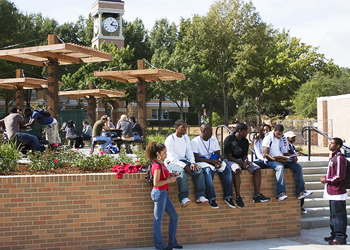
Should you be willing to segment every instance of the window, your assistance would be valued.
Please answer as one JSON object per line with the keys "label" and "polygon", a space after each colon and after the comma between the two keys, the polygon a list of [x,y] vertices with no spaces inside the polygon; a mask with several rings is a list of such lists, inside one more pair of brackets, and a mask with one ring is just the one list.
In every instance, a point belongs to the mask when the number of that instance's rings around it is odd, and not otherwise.
{"label": "window", "polygon": [[[169,118],[169,113],[167,109],[162,110],[164,109],[162,109],[161,120],[168,120]],[[152,120],[158,120],[158,109],[152,109]]]}

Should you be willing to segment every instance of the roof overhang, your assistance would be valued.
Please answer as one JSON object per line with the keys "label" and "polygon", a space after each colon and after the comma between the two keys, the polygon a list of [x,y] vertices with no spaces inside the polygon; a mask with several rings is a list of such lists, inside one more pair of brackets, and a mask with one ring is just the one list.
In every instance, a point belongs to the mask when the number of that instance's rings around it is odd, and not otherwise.
{"label": "roof overhang", "polygon": [[125,97],[125,93],[124,92],[108,90],[104,89],[90,89],[86,90],[82,90],[66,91],[59,91],[58,95],[61,96],[69,97],[74,98],[88,98],[92,97],[97,98],[102,98],[107,97],[112,98],[121,97]]}

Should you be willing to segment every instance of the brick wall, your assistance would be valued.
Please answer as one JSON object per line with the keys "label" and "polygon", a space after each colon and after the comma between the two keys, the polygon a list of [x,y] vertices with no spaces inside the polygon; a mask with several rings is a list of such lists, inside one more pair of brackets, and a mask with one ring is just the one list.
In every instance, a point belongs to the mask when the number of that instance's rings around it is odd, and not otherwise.
{"label": "brick wall", "polygon": [[[102,249],[153,246],[153,203],[150,198],[151,187],[144,180],[144,174],[125,174],[122,179],[117,179],[114,173],[108,174],[34,176],[0,176],[0,249]],[[300,203],[295,197],[294,181],[290,170],[286,170],[285,178],[289,197],[285,202],[278,202],[273,198],[271,202],[256,204],[252,202],[253,189],[252,182],[252,177],[246,170],[242,174],[242,193],[246,207],[233,209],[228,207],[222,200],[223,194],[219,178],[215,175],[214,184],[217,191],[217,202],[221,208],[214,210],[207,204],[196,205],[193,194],[189,197],[193,202],[188,208],[181,208],[177,199],[177,189],[175,184],[171,185],[169,194],[179,215],[179,221],[177,238],[180,244],[231,241],[240,241],[250,239],[262,239],[300,235],[301,226],[300,221]],[[274,197],[275,179],[273,170],[262,170],[263,177],[261,190],[264,195]],[[167,230],[168,218],[165,214],[163,233],[167,238]],[[192,181],[190,188],[192,193],[193,187]]]}

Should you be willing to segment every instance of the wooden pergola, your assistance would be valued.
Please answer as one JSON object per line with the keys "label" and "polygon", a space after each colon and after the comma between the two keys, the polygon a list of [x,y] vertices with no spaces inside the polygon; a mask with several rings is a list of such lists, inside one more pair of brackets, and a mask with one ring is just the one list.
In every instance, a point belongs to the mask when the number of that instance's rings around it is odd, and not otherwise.
{"label": "wooden pergola", "polygon": [[0,59],[44,67],[47,67],[47,74],[48,78],[47,82],[48,90],[47,99],[48,109],[53,117],[57,117],[58,113],[58,65],[64,65],[95,62],[109,61],[113,60],[113,56],[107,53],[99,51],[86,47],[70,43],[58,43],[58,39],[56,35],[50,34],[52,35],[48,35],[48,45],[30,47],[4,50],[0,50]]}
{"label": "wooden pergola", "polygon": [[111,98],[120,97],[125,97],[125,93],[124,92],[108,90],[104,89],[86,89],[88,90],[84,90],[64,91],[59,91],[58,95],[60,96],[78,98],[92,98],[90,97],[98,98],[102,98],[107,97]]}
{"label": "wooden pergola", "polygon": [[138,88],[137,92],[138,96],[138,120],[144,132],[144,139],[146,136],[146,82],[165,81],[182,80],[186,79],[185,75],[180,73],[164,69],[145,69],[145,64],[144,60],[138,60],[138,70],[113,71],[95,71],[94,76],[112,80],[120,82],[129,83],[138,83]]}
{"label": "wooden pergola", "polygon": [[[42,79],[30,78],[23,77],[23,70],[17,68],[16,73],[16,78],[0,79],[0,88],[3,89],[15,90],[16,92],[16,107],[23,109],[24,107],[23,103],[24,101],[24,97],[23,90],[26,89],[42,89],[47,88],[47,80]],[[63,85],[59,81],[59,86]]]}

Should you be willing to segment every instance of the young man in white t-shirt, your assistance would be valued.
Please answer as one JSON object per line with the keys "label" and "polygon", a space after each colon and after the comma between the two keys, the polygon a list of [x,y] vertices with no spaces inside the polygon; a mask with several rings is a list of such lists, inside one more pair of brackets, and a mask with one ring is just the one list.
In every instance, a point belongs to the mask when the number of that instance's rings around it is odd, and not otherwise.
{"label": "young man in white t-shirt", "polygon": [[196,203],[203,203],[209,201],[204,197],[205,191],[205,183],[204,176],[203,172],[197,164],[196,164],[193,152],[190,145],[190,140],[186,133],[187,125],[184,120],[177,120],[175,123],[176,132],[168,136],[165,141],[165,145],[167,149],[167,157],[164,162],[166,166],[170,171],[178,173],[179,175],[177,182],[179,192],[178,197],[182,207],[188,206],[191,201],[188,197],[189,193],[188,180],[188,175],[192,175],[192,180],[195,186],[195,191]]}
{"label": "young man in white t-shirt", "polygon": [[206,197],[209,201],[210,206],[214,209],[220,208],[216,202],[216,197],[214,189],[213,181],[214,173],[216,172],[221,180],[224,193],[224,201],[232,208],[236,208],[232,200],[233,196],[232,183],[232,176],[231,169],[226,167],[226,163],[222,161],[222,157],[220,153],[220,147],[217,139],[212,136],[212,129],[211,125],[207,124],[203,124],[200,128],[202,134],[192,139],[190,144],[194,154],[197,165],[201,167],[204,171],[205,180],[206,188]]}
{"label": "young man in white t-shirt", "polygon": [[288,144],[286,139],[283,135],[284,128],[282,124],[277,124],[274,131],[269,132],[264,138],[262,143],[264,156],[267,160],[266,164],[268,168],[273,169],[276,173],[276,190],[275,195],[278,200],[282,201],[288,198],[286,194],[286,188],[284,178],[284,168],[288,168],[294,173],[294,177],[296,186],[296,197],[299,199],[305,198],[313,193],[305,190],[305,184],[303,178],[303,173],[302,168],[297,162],[297,157],[290,159],[286,157],[281,158],[276,156],[281,156],[288,155],[287,146]]}

